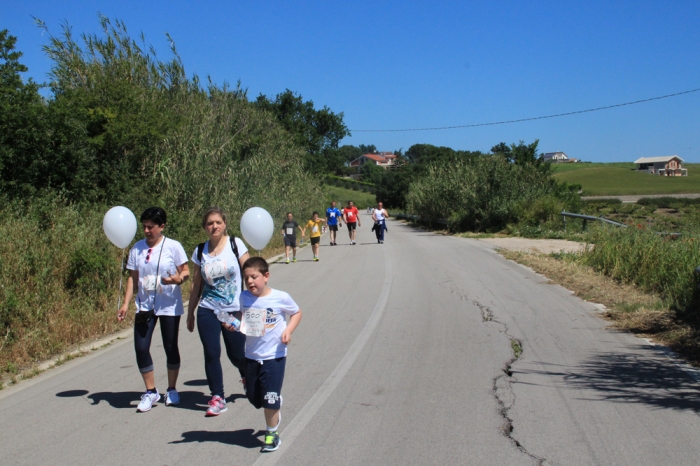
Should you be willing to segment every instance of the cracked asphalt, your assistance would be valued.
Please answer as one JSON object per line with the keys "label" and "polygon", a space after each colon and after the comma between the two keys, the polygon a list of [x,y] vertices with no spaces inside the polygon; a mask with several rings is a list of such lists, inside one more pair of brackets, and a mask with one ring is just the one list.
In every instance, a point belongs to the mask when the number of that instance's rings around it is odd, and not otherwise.
{"label": "cracked asphalt", "polygon": [[[142,388],[130,340],[123,341],[0,392],[0,454],[4,464],[222,464],[324,465],[328,464],[619,465],[698,464],[700,457],[700,399],[697,383],[642,340],[607,328],[594,307],[523,267],[497,255],[492,246],[479,241],[435,235],[392,221],[384,245],[375,244],[366,215],[355,246],[349,246],[345,229],[338,232],[338,247],[328,247],[328,235],[323,236],[319,263],[311,262],[308,247],[301,250],[298,263],[272,265],[270,285],[291,293],[305,314],[290,346],[283,396],[282,449],[262,456],[258,451],[264,417],[243,398],[233,366],[223,361],[229,411],[216,418],[204,418],[208,396],[199,337],[181,328],[180,346],[182,365],[179,386],[183,401],[179,407],[158,406],[146,414],[134,411]],[[152,347],[158,387],[165,389],[165,362],[159,335]],[[513,347],[519,345],[523,352],[516,358]]]}

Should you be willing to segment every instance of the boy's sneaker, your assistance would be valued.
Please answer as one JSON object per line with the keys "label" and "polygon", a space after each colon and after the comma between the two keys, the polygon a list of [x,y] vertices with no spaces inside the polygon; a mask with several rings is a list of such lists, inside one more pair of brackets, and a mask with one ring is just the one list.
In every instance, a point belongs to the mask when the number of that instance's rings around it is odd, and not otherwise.
{"label": "boy's sneaker", "polygon": [[286,264],[289,264],[290,262],[289,258],[286,259]]}
{"label": "boy's sneaker", "polygon": [[217,416],[227,410],[226,403],[224,399],[217,395],[214,395],[208,403],[209,407],[206,412],[207,417]]}
{"label": "boy's sneaker", "polygon": [[155,392],[148,391],[143,395],[141,396],[141,400],[136,409],[140,412],[145,412],[150,411],[154,403],[158,402],[161,397],[156,388]]}
{"label": "boy's sneaker", "polygon": [[170,389],[166,391],[165,400],[165,405],[168,406],[172,405],[176,405],[180,403],[180,398],[179,394],[176,389]]}
{"label": "boy's sneaker", "polygon": [[274,451],[278,449],[281,443],[281,441],[277,432],[272,432],[266,431],[265,437],[262,448],[261,447],[261,452],[270,452]]}
{"label": "boy's sneaker", "polygon": [[297,262],[297,258],[295,256],[292,261],[292,262],[296,263]]}

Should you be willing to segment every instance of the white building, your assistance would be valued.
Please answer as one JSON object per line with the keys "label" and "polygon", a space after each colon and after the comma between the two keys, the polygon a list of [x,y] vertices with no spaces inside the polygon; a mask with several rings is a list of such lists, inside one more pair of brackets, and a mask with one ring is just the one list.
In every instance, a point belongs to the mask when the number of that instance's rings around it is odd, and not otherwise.
{"label": "white building", "polygon": [[569,158],[564,152],[550,152],[544,154],[543,157],[545,161],[550,161],[554,163],[567,163],[578,162],[578,159],[573,158]]}

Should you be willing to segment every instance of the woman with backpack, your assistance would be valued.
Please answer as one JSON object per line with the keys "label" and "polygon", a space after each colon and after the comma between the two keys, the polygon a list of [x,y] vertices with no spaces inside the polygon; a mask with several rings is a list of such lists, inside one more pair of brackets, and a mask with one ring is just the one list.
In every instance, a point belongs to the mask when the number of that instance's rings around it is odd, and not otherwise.
{"label": "woman with backpack", "polygon": [[195,322],[195,309],[197,309],[196,321],[199,335],[204,351],[206,377],[212,396],[206,416],[217,416],[226,410],[222,367],[220,362],[222,333],[228,359],[238,369],[244,384],[245,352],[245,335],[239,332],[222,331],[222,323],[217,316],[218,313],[226,313],[240,319],[240,296],[243,284],[241,266],[249,257],[247,248],[239,238],[230,237],[226,234],[227,222],[227,215],[220,207],[210,207],[203,216],[202,225],[209,237],[208,241],[197,246],[192,255],[193,267],[193,283],[190,295],[187,320],[187,327],[190,332],[194,332]]}
{"label": "woman with backpack", "polygon": [[189,276],[187,256],[180,243],[161,234],[166,224],[166,213],[161,207],[150,207],[143,212],[140,218],[146,238],[136,243],[129,253],[127,268],[130,272],[127,282],[123,307],[119,309],[117,317],[120,322],[126,317],[131,299],[136,292],[136,312],[134,322],[134,342],[138,368],[141,373],[147,391],[143,394],[136,410],[146,412],[162,398],[155,385],[154,365],[150,353],[151,340],[157,322],[160,322],[160,329],[167,360],[168,386],[165,396],[165,405],[180,404],[180,396],[175,388],[180,366],[180,356],[178,346],[179,323],[184,311],[180,286]]}

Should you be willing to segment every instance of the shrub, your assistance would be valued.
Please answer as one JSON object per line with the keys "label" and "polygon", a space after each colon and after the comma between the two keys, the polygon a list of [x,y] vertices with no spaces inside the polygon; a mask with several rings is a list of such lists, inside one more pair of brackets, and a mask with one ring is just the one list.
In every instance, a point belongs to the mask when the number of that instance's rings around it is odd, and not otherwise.
{"label": "shrub", "polygon": [[564,204],[577,208],[578,196],[566,186],[557,184],[550,176],[548,172],[534,165],[520,165],[511,163],[503,156],[495,155],[465,160],[458,160],[452,163],[437,163],[429,165],[425,174],[410,184],[407,200],[407,210],[431,222],[441,219],[447,219],[450,231],[476,230],[500,230],[510,223],[517,222],[524,205],[531,203],[544,196],[550,195],[559,197]]}
{"label": "shrub", "polygon": [[672,306],[680,310],[690,310],[694,301],[697,281],[693,270],[700,264],[700,255],[697,238],[689,236],[682,236],[676,239],[669,236],[659,235],[645,229],[637,227],[624,229],[604,228],[592,229],[589,240],[596,246],[582,256],[582,261],[599,271],[624,283],[632,283],[647,291],[659,294]]}

